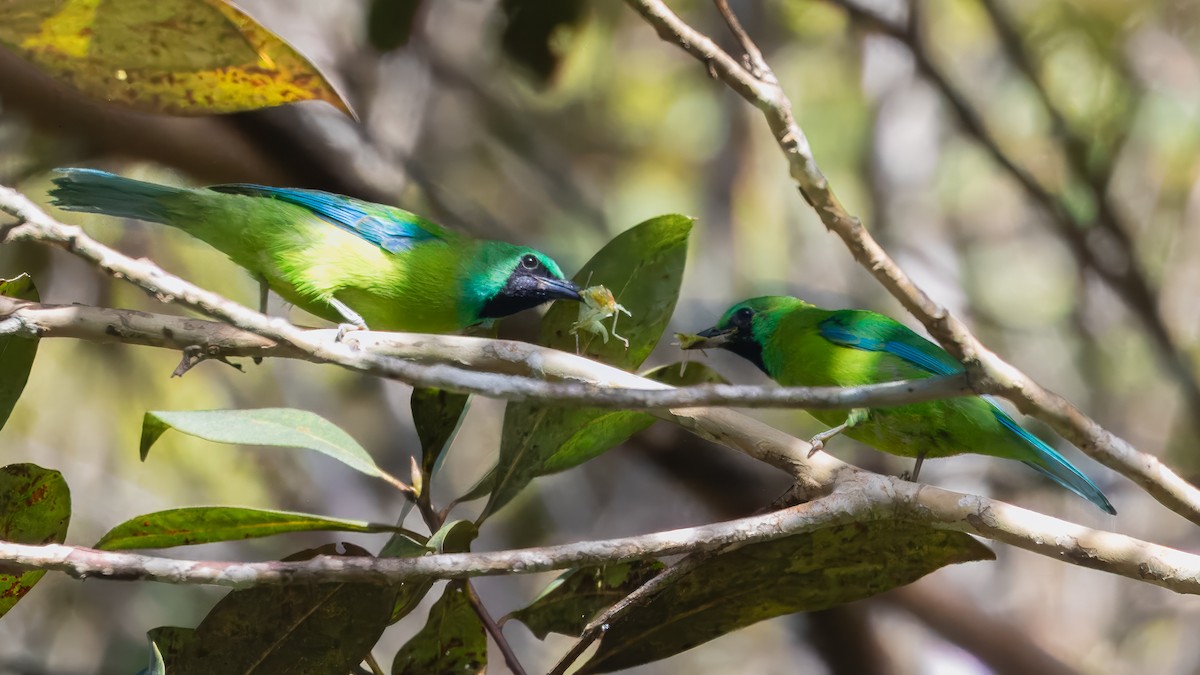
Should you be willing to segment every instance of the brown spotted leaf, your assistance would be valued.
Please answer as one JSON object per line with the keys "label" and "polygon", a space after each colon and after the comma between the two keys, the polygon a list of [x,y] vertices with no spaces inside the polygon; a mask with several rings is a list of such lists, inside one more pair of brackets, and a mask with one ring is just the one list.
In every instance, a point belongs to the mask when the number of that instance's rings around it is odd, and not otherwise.
{"label": "brown spotted leaf", "polygon": [[[64,542],[71,514],[71,504],[68,486],[59,472],[28,463],[10,465],[0,468],[0,540],[37,545]],[[46,572],[39,570],[27,571],[0,565],[0,617],[8,612],[37,582]]]}
{"label": "brown spotted leaf", "polygon": [[124,0],[103,3],[96,0],[5,0],[0,3],[0,43],[55,78],[92,97],[150,112],[189,115],[244,111],[306,100],[324,100],[353,117],[352,111],[323,75],[291,46],[226,0]]}

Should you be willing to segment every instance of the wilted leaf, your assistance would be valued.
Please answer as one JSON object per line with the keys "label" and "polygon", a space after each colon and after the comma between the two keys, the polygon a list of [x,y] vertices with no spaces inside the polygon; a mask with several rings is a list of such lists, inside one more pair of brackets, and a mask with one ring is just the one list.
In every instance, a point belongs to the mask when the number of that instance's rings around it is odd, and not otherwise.
{"label": "wilted leaf", "polygon": [[602,610],[612,605],[657,575],[666,565],[656,560],[644,560],[598,567],[581,568],[567,571],[548,585],[530,605],[506,616],[501,622],[511,619],[521,621],[540,639],[545,639],[549,631],[571,636],[579,636],[590,620]]}
{"label": "wilted leaf", "polygon": [[[628,349],[617,339],[604,344],[596,335],[582,335],[580,341],[584,355],[627,369],[636,368],[648,356],[660,338],[676,305],[685,262],[692,219],[678,215],[667,215],[648,220],[617,236],[588,262],[573,279],[580,285],[605,285],[632,314],[620,331],[629,341]],[[509,501],[535,477],[571,468],[608,450],[652,423],[644,413],[552,406],[533,403],[510,403],[506,410],[494,487],[481,518],[489,516]],[[568,332],[579,314],[575,303],[554,303],[541,325],[541,344],[566,351],[575,350],[575,337]]]}
{"label": "wilted leaf", "polygon": [[159,548],[262,537],[291,532],[310,531],[384,532],[398,530],[395,526],[358,521],[345,520],[307,514],[236,507],[190,507],[150,513],[127,520],[106,533],[94,548],[105,550],[115,550]]}
{"label": "wilted leaf", "polygon": [[582,19],[584,7],[584,0],[502,0],[501,5],[507,19],[501,38],[502,49],[506,56],[527,69],[531,75],[544,85],[552,78],[567,49],[572,32]]}
{"label": "wilted leaf", "polygon": [[[277,673],[322,675],[351,672],[363,659],[387,626],[395,596],[386,587],[363,583],[320,583],[260,587],[232,591],[218,602],[186,641],[177,657],[169,660],[171,675],[226,673]],[[311,559],[317,555],[369,556],[362,548],[342,543],[304,551],[284,559],[291,561]],[[338,552],[338,546],[345,548],[345,555]]]}
{"label": "wilted leaf", "polygon": [[858,600],[913,581],[948,564],[995,558],[989,548],[964,533],[942,531],[900,521],[883,520],[832,527],[769,542],[748,545],[705,561],[608,629],[597,652],[579,673],[610,672],[666,658],[724,634],[769,618],[798,612],[819,610]]}
{"label": "wilted leaf", "polygon": [[92,97],[150,112],[191,115],[244,111],[304,100],[324,100],[350,115],[354,114],[322,74],[292,47],[225,0],[122,0],[116,3],[93,0],[7,0],[0,4],[0,43],[57,79]]}
{"label": "wilted leaf", "polygon": [[[0,339],[0,430],[4,427],[26,384],[36,355],[38,340],[19,337],[11,335],[2,335]],[[0,295],[24,300],[39,301],[39,296],[31,278],[26,274],[22,274],[13,279],[0,279]]]}
{"label": "wilted leaf", "polygon": [[447,585],[442,596],[431,609],[425,626],[401,648],[394,658],[391,675],[441,675],[480,673],[485,672],[487,661],[487,645],[485,632],[479,616],[473,610],[467,596],[464,582],[454,581]]}
{"label": "wilted leaf", "polygon": [[220,443],[300,448],[314,450],[338,460],[360,472],[392,482],[396,480],[377,466],[367,452],[351,437],[337,426],[315,414],[307,411],[283,408],[265,408],[249,410],[168,411],[148,411],[144,417],[140,446],[141,458],[145,459],[150,449],[166,430],[173,429],[189,435]]}
{"label": "wilted leaf", "polygon": [[[59,472],[28,463],[6,465],[0,469],[0,540],[24,544],[39,545],[64,542],[72,511],[68,486]],[[0,569],[0,617],[8,612],[37,582],[46,572],[41,570],[26,571],[3,565]]]}

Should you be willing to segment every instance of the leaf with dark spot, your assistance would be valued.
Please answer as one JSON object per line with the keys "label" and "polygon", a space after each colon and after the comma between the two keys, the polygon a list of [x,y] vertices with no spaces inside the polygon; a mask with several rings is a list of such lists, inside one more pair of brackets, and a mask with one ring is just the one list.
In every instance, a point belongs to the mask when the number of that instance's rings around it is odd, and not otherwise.
{"label": "leaf with dark spot", "polygon": [[[287,673],[291,675],[322,675],[351,672],[364,658],[386,628],[394,602],[394,593],[386,587],[367,583],[318,583],[260,587],[232,591],[216,604],[170,661],[169,675],[209,675],[215,673]],[[344,542],[304,551],[284,559],[290,561],[308,560],[318,555],[368,556],[367,551]]]}
{"label": "leaf with dark spot", "polygon": [[[71,504],[69,488],[59,472],[28,463],[6,465],[0,469],[0,540],[24,544],[40,545],[64,542],[71,515]],[[0,617],[8,612],[46,573],[42,570],[23,570],[5,564],[0,570]]]}
{"label": "leaf with dark spot", "polygon": [[125,0],[101,3],[94,0],[7,0],[0,4],[0,43],[56,79],[98,100],[120,103],[147,112],[189,115],[236,112],[307,100],[323,100],[353,117],[350,107],[315,66],[284,41],[226,0]]}
{"label": "leaf with dark spot", "polygon": [[482,673],[487,669],[487,642],[482,622],[470,604],[464,582],[452,581],[446,587],[441,598],[432,607],[424,627],[402,647],[393,660],[391,675],[443,675]]}
{"label": "leaf with dark spot", "polygon": [[539,639],[545,639],[549,632],[578,637],[591,619],[600,612],[620,600],[657,575],[666,565],[656,560],[645,560],[604,566],[575,569],[565,572],[547,586],[531,604],[504,617],[501,622],[513,619],[523,622]]}
{"label": "leaf with dark spot", "polygon": [[797,612],[819,610],[865,598],[909,583],[948,564],[995,559],[991,550],[965,533],[943,531],[901,521],[884,520],[829,527],[776,540],[744,546],[705,561],[661,590],[657,595],[613,624],[603,637],[599,648],[579,673],[611,672],[669,657],[725,634],[763,620]]}

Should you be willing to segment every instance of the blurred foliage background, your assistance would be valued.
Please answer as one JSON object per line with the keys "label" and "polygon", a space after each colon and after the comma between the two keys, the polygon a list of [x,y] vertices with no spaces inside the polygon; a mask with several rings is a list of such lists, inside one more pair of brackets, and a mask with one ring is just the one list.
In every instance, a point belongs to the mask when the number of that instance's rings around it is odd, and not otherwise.
{"label": "blurred foliage background", "polygon": [[[1138,316],[1155,309],[1184,353],[1200,359],[1200,39],[1200,10],[1178,0],[947,0],[925,3],[913,22],[903,2],[862,5],[900,28],[893,37],[839,2],[774,0],[730,2],[773,66],[835,190],[927,292],[968,321],[991,348],[1143,450],[1163,458],[1193,481],[1200,473],[1194,424],[1200,414],[1181,383],[1197,375],[1167,361]],[[618,2],[240,0],[239,5],[321,67],[357,110],[361,125],[320,102],[216,117],[173,119],[85,101],[0,48],[0,181],[43,201],[51,167],[87,165],[163,182],[252,182],[320,188],[398,205],[473,233],[536,245],[573,271],[613,235],[651,216],[675,211],[698,217],[682,296],[670,330],[695,331],[737,298],[785,291],[826,306],[867,307],[913,322],[865,273],[797,195],[774,141],[757,113]],[[321,456],[219,446],[173,433],[144,464],[136,456],[144,410],[291,406],[317,412],[352,433],[386,469],[403,474],[418,445],[408,412],[408,387],[307,364],[273,361],[239,372],[215,362],[171,380],[178,354],[142,348],[44,340],[29,385],[0,438],[4,462],[31,461],[63,470],[77,504],[68,542],[89,545],[113,525],[142,512],[199,504],[249,505],[389,522],[401,509],[400,495]],[[1193,673],[1200,668],[1200,605],[1164,590],[996,545],[999,561],[947,568],[896,594],[825,612],[765,622],[636,672],[1014,673],[1013,658],[1045,652],[1068,673]],[[749,514],[785,489],[785,476],[660,424],[583,468],[539,480],[484,529],[476,551],[632,534]],[[0,623],[0,671],[27,673],[134,672],[144,661],[146,629],[162,624],[195,625],[223,590],[148,584],[82,583],[52,574]],[[1154,503],[1132,484],[1068,448],[1069,457],[1102,486],[1122,515],[1111,519],[1018,465],[967,456],[926,465],[923,480],[1182,548],[1200,548],[1195,527]],[[1144,271],[1154,305],[1134,309],[1075,257],[1053,222],[964,125],[922,58],[974,109],[1004,152],[1064,203],[1079,237],[1100,237],[1087,223],[1107,199],[1132,244],[1125,268]],[[124,252],[143,257],[223,295],[253,306],[257,286],[218,253],[167,227],[55,213]],[[0,249],[0,276],[32,273],[45,301],[175,311],[55,250],[10,245]],[[463,493],[493,461],[503,405],[476,399],[440,479]],[[381,536],[316,534],[176,550],[191,557],[273,559],[310,544],[346,539],[377,550]],[[552,575],[478,581],[484,600],[496,616],[524,605]],[[571,641],[552,635],[544,646],[515,622],[505,631],[531,672],[549,668]],[[709,2],[679,0],[670,6],[732,50],[734,45]],[[829,450],[867,468],[896,473],[909,464],[838,438]],[[791,433],[810,436],[820,427],[801,412],[754,412]],[[713,354],[710,362],[738,383],[766,380],[732,355]],[[398,648],[423,622],[415,618],[388,629],[382,647]],[[518,317],[503,322],[502,335],[529,338],[534,322]],[[676,361],[675,349],[662,344],[646,365]],[[1121,261],[1120,239],[1091,242]],[[999,32],[990,6],[1014,32]],[[921,44],[921,58],[898,36]]]}

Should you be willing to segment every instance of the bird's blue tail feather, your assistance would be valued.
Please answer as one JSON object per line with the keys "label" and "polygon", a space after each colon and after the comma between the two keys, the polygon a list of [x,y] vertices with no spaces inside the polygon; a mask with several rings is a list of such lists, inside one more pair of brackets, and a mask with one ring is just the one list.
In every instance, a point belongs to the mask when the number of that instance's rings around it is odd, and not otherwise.
{"label": "bird's blue tail feather", "polygon": [[993,412],[1000,423],[1019,437],[1035,450],[1037,460],[1023,462],[1110,514],[1116,515],[1116,510],[1098,487],[1057,452],[1040,439],[1022,427],[997,407]]}
{"label": "bird's blue tail feather", "polygon": [[168,223],[171,213],[162,198],[182,193],[184,189],[140,181],[93,169],[69,168],[56,170],[60,175],[51,180],[57,186],[49,192],[55,206],[65,210],[93,213],[164,223]]}

